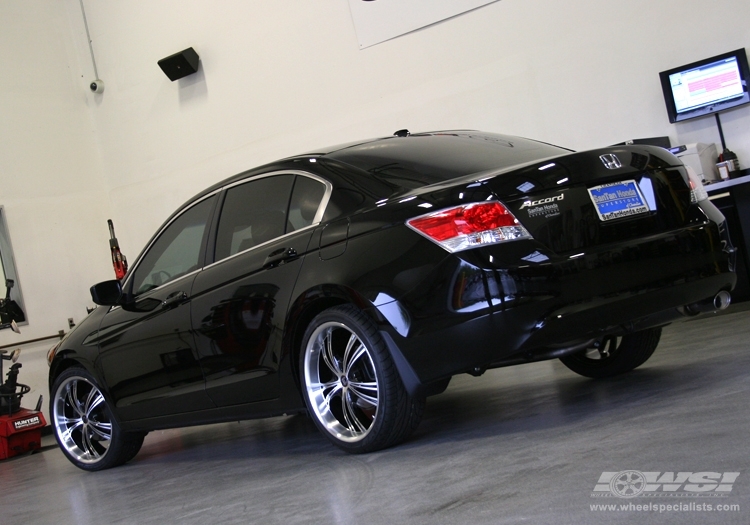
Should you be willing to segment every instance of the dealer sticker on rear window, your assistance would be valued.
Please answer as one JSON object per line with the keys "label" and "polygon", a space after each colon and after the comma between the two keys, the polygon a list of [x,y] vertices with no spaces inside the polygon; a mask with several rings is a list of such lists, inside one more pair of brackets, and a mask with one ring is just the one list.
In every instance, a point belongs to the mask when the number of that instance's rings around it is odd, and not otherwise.
{"label": "dealer sticker on rear window", "polygon": [[650,212],[642,194],[637,184],[634,180],[628,180],[594,187],[587,189],[600,219],[604,221]]}

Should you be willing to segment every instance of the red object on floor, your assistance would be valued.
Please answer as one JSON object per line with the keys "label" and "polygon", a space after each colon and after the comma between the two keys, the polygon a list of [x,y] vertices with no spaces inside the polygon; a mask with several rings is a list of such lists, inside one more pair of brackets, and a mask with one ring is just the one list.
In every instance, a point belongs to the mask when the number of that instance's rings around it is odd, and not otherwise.
{"label": "red object on floor", "polygon": [[41,446],[41,430],[46,424],[43,413],[22,408],[10,416],[6,414],[0,415],[0,460],[6,459],[17,455],[39,449]]}

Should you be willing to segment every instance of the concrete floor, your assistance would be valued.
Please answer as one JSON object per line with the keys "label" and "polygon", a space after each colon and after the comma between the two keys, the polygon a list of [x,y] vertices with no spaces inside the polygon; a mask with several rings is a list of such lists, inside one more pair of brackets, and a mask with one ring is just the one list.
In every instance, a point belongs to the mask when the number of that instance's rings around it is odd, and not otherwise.
{"label": "concrete floor", "polygon": [[[641,369],[611,380],[594,381],[579,377],[556,361],[490,371],[480,378],[457,376],[444,394],[429,399],[424,420],[413,437],[400,447],[364,456],[348,456],[329,445],[304,415],[150,433],[138,457],[122,467],[90,475],[73,467],[49,441],[43,452],[0,462],[0,521],[3,525],[30,524],[178,523],[183,524],[253,523],[274,524],[342,523],[351,524],[572,524],[603,523],[750,524],[750,381],[750,313],[740,310],[719,316],[713,315],[666,328],[658,351]],[[651,498],[593,498],[592,492],[603,472],[741,472],[729,494],[722,498],[693,497]],[[659,504],[738,505],[740,511],[593,511],[591,505],[600,504]],[[691,496],[681,487],[677,496]]]}

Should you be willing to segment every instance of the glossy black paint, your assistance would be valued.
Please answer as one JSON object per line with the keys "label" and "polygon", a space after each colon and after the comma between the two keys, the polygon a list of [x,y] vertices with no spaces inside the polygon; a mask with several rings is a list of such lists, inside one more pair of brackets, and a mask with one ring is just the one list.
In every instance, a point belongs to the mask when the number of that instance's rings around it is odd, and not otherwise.
{"label": "glossy black paint", "polygon": [[[100,306],[60,343],[51,366],[50,381],[68,366],[83,366],[98,378],[124,429],[142,430],[272,415],[303,410],[296,370],[302,335],[311,319],[326,308],[343,303],[353,304],[377,322],[410,393],[439,391],[452,374],[552,357],[557,350],[572,347],[591,338],[662,325],[682,316],[678,308],[734,287],[733,253],[721,214],[708,200],[693,205],[681,162],[664,150],[650,147],[621,147],[577,153],[524,139],[474,132],[442,132],[368,141],[284,160],[235,176],[204,191],[169,218],[162,230],[195,202],[208,198],[216,200],[201,245],[200,265],[189,273],[143,294],[132,289],[133,276],[158,233],[124,279],[121,306]],[[214,261],[216,232],[226,188],[243,180],[278,172],[328,181],[331,190],[319,221],[222,260]],[[534,237],[451,254],[407,227],[404,221],[430,210],[491,199],[503,201]],[[625,178],[649,183],[657,211],[604,223],[599,220],[585,188]],[[555,197],[556,209],[547,214],[523,203]],[[608,170],[598,156],[614,152],[624,163],[620,170]]]}
{"label": "glossy black paint", "polygon": [[[301,268],[313,231],[304,230],[246,252],[236,257],[223,260],[199,273],[193,288],[192,317],[199,357],[206,380],[206,391],[218,407],[278,398],[279,394],[279,367],[281,360],[281,346],[285,325],[284,321],[291,301],[292,286]],[[291,249],[298,253],[297,257],[269,267],[263,267],[270,254],[279,251],[285,253]]]}

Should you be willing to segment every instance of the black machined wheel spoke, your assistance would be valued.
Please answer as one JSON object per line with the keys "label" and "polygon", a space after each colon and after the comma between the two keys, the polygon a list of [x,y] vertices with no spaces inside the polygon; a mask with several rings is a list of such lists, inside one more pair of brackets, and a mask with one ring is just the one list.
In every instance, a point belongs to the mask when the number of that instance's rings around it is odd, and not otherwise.
{"label": "black machined wheel spoke", "polygon": [[309,385],[308,390],[312,393],[316,393],[320,391],[323,391],[334,388],[341,385],[338,380],[334,380],[324,383],[313,383]]}
{"label": "black machined wheel spoke", "polygon": [[342,405],[343,413],[347,426],[352,432],[359,433],[365,433],[367,430],[358,419],[354,410],[354,407],[349,396],[345,394],[342,397]]}
{"label": "black machined wheel spoke", "polygon": [[614,336],[610,336],[603,339],[602,343],[599,348],[599,350],[602,360],[612,356],[615,352],[617,348],[617,338]]}
{"label": "black machined wheel spoke", "polygon": [[79,416],[83,416],[84,412],[82,407],[78,399],[77,392],[77,381],[74,381],[68,386],[65,397],[68,403],[71,407]]}
{"label": "black machined wheel spoke", "polygon": [[83,448],[87,453],[95,458],[99,458],[100,454],[96,449],[94,445],[88,432],[83,432]]}
{"label": "black machined wheel spoke", "polygon": [[324,348],[321,354],[326,365],[337,378],[343,373],[342,372],[337,365],[335,357],[333,353],[332,336],[332,328],[327,330],[322,342]]}
{"label": "black machined wheel spoke", "polygon": [[[329,411],[331,404],[331,400],[340,392],[342,388],[339,381],[329,383],[313,385],[310,386],[310,390],[314,397],[317,392],[323,392],[323,398],[317,408],[322,412]],[[314,387],[319,386],[319,389]]]}
{"label": "black machined wheel spoke", "polygon": [[95,421],[91,421],[89,424],[89,428],[91,429],[93,433],[99,436],[100,440],[107,441],[111,441],[111,435],[112,427],[111,423],[107,423]]}
{"label": "black machined wheel spoke", "polygon": [[64,417],[59,418],[59,421],[63,423],[69,428],[82,424],[82,419],[80,418],[69,418],[62,416]]}
{"label": "black machined wheel spoke", "polygon": [[98,389],[92,389],[86,402],[86,410],[85,412],[88,417],[91,417],[91,413],[100,405],[104,402],[104,397]]}
{"label": "black machined wheel spoke", "polygon": [[83,428],[83,423],[80,419],[78,420],[67,420],[73,423],[68,426],[63,432],[61,436],[63,440],[67,441],[73,439],[73,434],[75,431]]}
{"label": "black machined wheel spoke", "polygon": [[359,340],[355,334],[351,333],[344,350],[342,364],[343,372],[346,373],[348,372],[349,364],[351,361],[350,356],[352,349]]}
{"label": "black machined wheel spoke", "polygon": [[376,382],[352,382],[349,383],[349,390],[361,399],[376,407],[378,406],[378,400],[377,396],[378,390],[378,386]]}
{"label": "black machined wheel spoke", "polygon": [[347,376],[350,374],[352,366],[364,355],[367,353],[367,349],[361,342],[357,348],[352,355],[349,360],[345,360],[344,365],[344,371]]}

